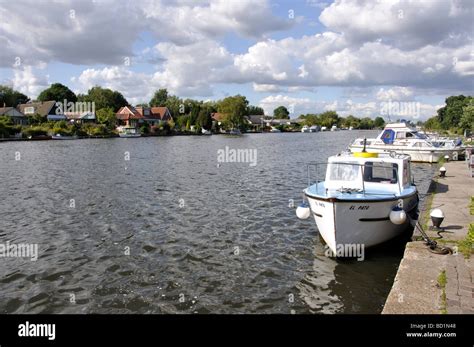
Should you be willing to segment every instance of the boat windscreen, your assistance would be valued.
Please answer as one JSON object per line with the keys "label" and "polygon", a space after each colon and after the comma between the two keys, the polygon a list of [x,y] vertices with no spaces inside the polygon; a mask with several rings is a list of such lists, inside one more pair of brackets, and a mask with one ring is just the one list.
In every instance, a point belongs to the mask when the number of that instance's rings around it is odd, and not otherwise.
{"label": "boat windscreen", "polygon": [[366,162],[364,166],[364,181],[367,182],[379,183],[392,184],[396,184],[398,181],[398,165],[395,163],[382,163]]}
{"label": "boat windscreen", "polygon": [[328,168],[329,174],[329,180],[334,181],[353,181],[357,180],[359,176],[360,166],[355,164],[345,163],[331,163]]}
{"label": "boat windscreen", "polygon": [[429,137],[424,134],[420,133],[416,131],[414,131],[412,132],[415,137],[419,139],[429,139],[427,138]]}

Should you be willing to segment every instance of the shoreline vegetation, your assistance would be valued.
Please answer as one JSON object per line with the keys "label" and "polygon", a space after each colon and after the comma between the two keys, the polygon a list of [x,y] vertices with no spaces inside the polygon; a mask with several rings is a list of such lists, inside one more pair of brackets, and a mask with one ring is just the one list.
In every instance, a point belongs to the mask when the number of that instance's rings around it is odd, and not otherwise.
{"label": "shoreline vegetation", "polygon": [[[339,116],[336,111],[327,111],[317,114],[302,114],[297,118],[289,119],[290,111],[284,106],[279,106],[274,109],[272,116],[264,114],[263,108],[249,104],[245,96],[239,95],[231,96],[215,101],[203,101],[191,99],[183,99],[174,95],[169,95],[166,89],[157,90],[149,103],[132,106],[120,92],[98,86],[89,89],[87,93],[75,95],[68,87],[59,83],[54,83],[38,95],[37,102],[54,102],[67,105],[81,104],[92,105],[92,110],[85,110],[94,115],[92,120],[73,119],[49,120],[46,115],[37,113],[24,115],[20,113],[25,120],[18,123],[14,118],[5,113],[7,108],[14,108],[15,113],[19,111],[20,104],[25,110],[31,101],[29,97],[7,86],[0,85],[0,105],[3,111],[0,115],[0,140],[45,139],[50,136],[58,135],[77,138],[106,138],[119,136],[119,126],[135,127],[143,137],[153,136],[202,135],[202,130],[216,134],[227,133],[234,128],[246,133],[279,132],[300,132],[303,126],[315,126],[328,130],[334,127],[338,129],[382,129],[385,125],[385,119],[379,116],[374,119],[367,117],[360,118],[352,115],[345,117]],[[437,115],[424,122],[419,121],[411,124],[428,131],[435,131],[443,135],[467,135],[474,130],[474,97],[461,95],[448,97],[445,106],[437,110]],[[172,119],[152,122],[146,120],[126,121],[117,118],[117,112],[126,106],[134,110],[138,109],[143,110],[158,107],[167,108]],[[55,108],[62,111],[65,106]]]}

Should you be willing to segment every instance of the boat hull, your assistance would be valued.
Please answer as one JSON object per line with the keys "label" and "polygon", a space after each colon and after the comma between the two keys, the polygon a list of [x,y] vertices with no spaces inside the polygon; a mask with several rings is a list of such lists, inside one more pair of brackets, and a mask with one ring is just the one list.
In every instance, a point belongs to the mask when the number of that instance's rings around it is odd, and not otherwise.
{"label": "boat hull", "polygon": [[[389,152],[393,151],[397,153],[410,155],[412,162],[417,162],[436,163],[440,161],[444,156],[449,155],[451,160],[456,160],[463,154],[463,149],[431,149],[419,150],[407,147],[386,145],[384,146],[375,146],[367,145],[366,150],[370,152],[380,153]],[[351,145],[350,148],[351,152],[360,152],[363,150],[363,146],[359,145]]]}
{"label": "boat hull", "polygon": [[131,134],[119,133],[119,137],[124,138],[136,138],[141,137],[141,134]]}
{"label": "boat hull", "polygon": [[406,196],[395,197],[385,200],[343,200],[323,198],[307,195],[311,210],[321,236],[334,254],[337,254],[338,245],[361,245],[365,248],[371,247],[380,244],[398,236],[405,232],[410,225],[409,218],[403,223],[398,225],[394,224],[390,221],[389,215],[393,207],[399,204],[399,199],[403,200],[404,211],[414,216],[417,212],[418,198],[416,192]]}

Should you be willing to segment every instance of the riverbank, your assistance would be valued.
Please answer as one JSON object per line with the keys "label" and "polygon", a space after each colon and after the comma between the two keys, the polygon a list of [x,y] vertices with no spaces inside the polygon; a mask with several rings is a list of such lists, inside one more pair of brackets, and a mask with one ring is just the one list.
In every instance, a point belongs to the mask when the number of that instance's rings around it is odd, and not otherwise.
{"label": "riverbank", "polygon": [[[437,242],[441,246],[447,246],[453,248],[453,254],[441,255],[430,252],[423,241],[408,242],[391,290],[383,309],[383,314],[409,314],[474,313],[474,255],[472,255],[472,235],[474,231],[470,226],[474,221],[474,217],[471,213],[471,198],[474,194],[474,183],[465,161],[456,161],[443,164],[446,169],[446,178],[435,177],[429,192],[430,196],[426,198],[420,217],[420,224],[431,225],[429,214],[432,209],[439,208],[444,212],[445,218],[441,226],[445,229],[441,232],[437,232],[424,227],[429,237]],[[413,240],[420,240],[421,235],[415,232],[413,236]]]}

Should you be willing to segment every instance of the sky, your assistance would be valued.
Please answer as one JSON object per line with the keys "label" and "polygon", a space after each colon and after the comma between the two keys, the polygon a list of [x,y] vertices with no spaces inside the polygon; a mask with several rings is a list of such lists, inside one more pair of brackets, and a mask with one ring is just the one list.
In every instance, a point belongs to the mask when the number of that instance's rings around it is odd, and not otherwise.
{"label": "sky", "polygon": [[[235,94],[245,95],[251,104],[261,106],[268,115],[279,105],[287,106],[293,118],[303,114],[336,110],[341,116],[376,117],[385,111],[384,118],[426,119],[434,115],[448,95],[473,95],[474,79],[474,0],[430,0],[422,1],[400,0],[308,0],[282,1],[260,0],[38,0],[0,0],[0,84],[8,85],[34,99],[44,89],[52,83],[64,83],[76,93],[86,93],[89,88],[98,85],[120,91],[131,104],[148,102],[156,89],[167,88],[170,94],[202,100],[217,100]],[[401,112],[408,109],[417,111]]]}

